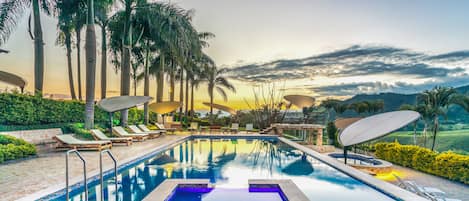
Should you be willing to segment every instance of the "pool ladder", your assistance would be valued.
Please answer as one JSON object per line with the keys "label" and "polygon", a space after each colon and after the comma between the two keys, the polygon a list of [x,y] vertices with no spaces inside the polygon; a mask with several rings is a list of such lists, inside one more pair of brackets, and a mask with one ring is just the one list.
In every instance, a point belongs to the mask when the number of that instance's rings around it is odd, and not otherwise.
{"label": "pool ladder", "polygon": [[[83,176],[84,180],[85,196],[85,201],[88,201],[88,189],[86,171],[86,161],[82,156],[78,150],[74,149],[73,149],[66,152],[66,201],[70,200],[69,199],[69,156],[71,153],[75,153],[83,163]],[[106,154],[112,159],[114,166],[114,177],[115,187],[116,201],[117,199],[118,193],[117,164],[117,160],[109,149],[107,149],[100,152],[100,170],[101,200],[104,200],[104,188],[103,182],[104,184],[103,171],[103,157],[104,153],[108,153]]]}

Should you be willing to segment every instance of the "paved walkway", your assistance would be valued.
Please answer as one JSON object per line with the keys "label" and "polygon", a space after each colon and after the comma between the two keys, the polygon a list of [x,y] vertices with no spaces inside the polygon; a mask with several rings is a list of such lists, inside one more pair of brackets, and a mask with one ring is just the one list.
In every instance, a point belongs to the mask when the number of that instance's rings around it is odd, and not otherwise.
{"label": "paved walkway", "polygon": [[[445,192],[447,198],[452,198],[459,199],[463,201],[469,201],[469,186],[461,183],[448,180],[443,178],[428,174],[424,173],[408,168],[400,166],[394,165],[393,168],[397,174],[401,175],[402,178],[406,180],[412,180],[421,186],[426,186],[435,187],[440,189]],[[397,181],[393,178],[386,178],[387,181],[397,185]]]}
{"label": "paved walkway", "polygon": [[[37,157],[0,165],[0,200],[5,201],[15,200],[41,191],[46,191],[54,186],[58,187],[62,186],[65,187],[65,155],[63,150],[58,152],[40,153]],[[156,148],[179,140],[186,135],[169,135],[143,142],[135,142],[130,146],[114,146],[111,151],[116,157],[121,165],[124,162],[146,154],[151,152]],[[86,151],[81,152],[87,163],[88,178],[99,172],[99,152],[95,151]],[[70,161],[70,168],[71,166],[70,176],[72,184],[79,181],[82,176],[81,162],[73,156]],[[112,168],[112,161],[106,157],[104,164],[108,164],[104,169]]]}

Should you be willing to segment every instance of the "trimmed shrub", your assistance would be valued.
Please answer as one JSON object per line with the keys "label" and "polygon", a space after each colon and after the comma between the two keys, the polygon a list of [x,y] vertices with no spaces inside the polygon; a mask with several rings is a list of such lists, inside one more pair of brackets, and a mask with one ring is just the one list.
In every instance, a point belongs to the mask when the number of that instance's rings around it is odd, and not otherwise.
{"label": "trimmed shrub", "polygon": [[428,149],[412,145],[401,145],[397,142],[392,143],[379,143],[375,144],[376,153],[375,153],[376,157],[404,166],[446,178],[464,183],[469,184],[469,156],[465,155],[462,155],[451,152],[436,153]]}
{"label": "trimmed shrub", "polygon": [[27,157],[31,155],[35,155],[36,154],[36,150],[35,146],[21,139],[18,139],[11,136],[4,135],[0,135],[0,163],[4,162],[4,161],[17,159]]}

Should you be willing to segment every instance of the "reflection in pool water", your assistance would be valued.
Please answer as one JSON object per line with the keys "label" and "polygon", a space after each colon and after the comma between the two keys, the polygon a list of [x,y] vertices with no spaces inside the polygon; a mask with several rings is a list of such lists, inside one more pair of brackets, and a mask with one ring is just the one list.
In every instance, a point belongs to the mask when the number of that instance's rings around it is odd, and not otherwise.
{"label": "reflection in pool water", "polygon": [[[301,152],[285,144],[275,140],[241,139],[195,139],[186,141],[158,154],[153,157],[134,166],[119,172],[118,179],[118,191],[116,195],[113,178],[106,179],[104,185],[105,200],[141,200],[167,178],[188,178],[209,179],[218,189],[246,189],[248,185],[248,179],[291,179],[305,194],[310,200],[346,200],[350,201],[357,200],[394,200],[386,195],[339,171],[311,157],[302,156]],[[98,182],[93,182],[89,187],[90,200],[99,200],[100,187]],[[71,193],[73,200],[82,200],[84,190],[80,189]],[[56,200],[64,200],[63,196]]]}

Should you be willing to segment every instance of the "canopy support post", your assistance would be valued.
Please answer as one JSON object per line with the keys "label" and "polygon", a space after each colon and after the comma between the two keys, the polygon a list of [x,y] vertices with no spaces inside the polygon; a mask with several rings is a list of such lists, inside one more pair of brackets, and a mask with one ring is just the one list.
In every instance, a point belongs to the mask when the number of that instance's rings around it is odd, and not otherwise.
{"label": "canopy support post", "polygon": [[112,132],[113,122],[113,112],[109,112],[109,119],[110,123],[109,121],[110,125],[110,133],[112,136],[113,130]]}
{"label": "canopy support post", "polygon": [[347,164],[347,146],[344,146],[344,164]]}

